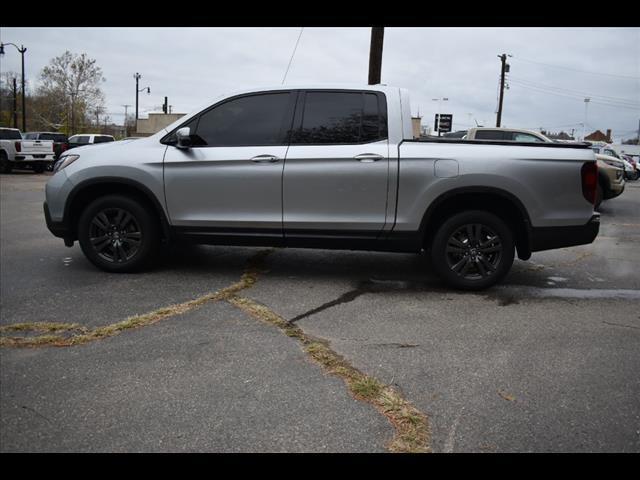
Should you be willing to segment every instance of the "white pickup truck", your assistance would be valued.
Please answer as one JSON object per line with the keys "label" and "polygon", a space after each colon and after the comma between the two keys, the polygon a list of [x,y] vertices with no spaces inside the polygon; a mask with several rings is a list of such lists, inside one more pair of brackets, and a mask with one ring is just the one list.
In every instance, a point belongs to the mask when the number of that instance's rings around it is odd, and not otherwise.
{"label": "white pickup truck", "polygon": [[450,285],[464,289],[486,288],[507,275],[516,254],[526,261],[532,252],[593,242],[599,230],[599,214],[594,212],[598,176],[594,152],[585,144],[538,142],[434,139],[420,142],[413,139],[408,91],[384,85],[352,86],[298,86],[282,86],[237,92],[211,102],[150,137],[75,148],[64,153],[46,187],[45,217],[49,230],[71,247],[77,239],[86,257],[98,267],[111,272],[133,271],[151,263],[161,242],[181,238],[200,243],[373,250],[400,252],[429,252],[434,270]]}
{"label": "white pickup truck", "polygon": [[54,160],[54,152],[53,141],[49,140],[24,140],[19,130],[11,128],[0,128],[0,173],[10,173],[13,168],[32,168],[36,173],[40,173],[44,171],[48,165],[52,164]]}

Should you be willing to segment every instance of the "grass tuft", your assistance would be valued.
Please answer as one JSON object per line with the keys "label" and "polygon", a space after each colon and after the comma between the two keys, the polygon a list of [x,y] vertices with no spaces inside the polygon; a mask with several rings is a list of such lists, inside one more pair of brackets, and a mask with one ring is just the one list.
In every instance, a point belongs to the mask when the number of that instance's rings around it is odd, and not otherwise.
{"label": "grass tuft", "polygon": [[343,379],[352,395],[357,399],[371,404],[388,419],[394,428],[395,434],[388,447],[391,452],[404,452],[419,453],[430,452],[430,434],[427,417],[413,406],[391,387],[384,385],[375,378],[365,375],[353,367],[343,358],[330,348],[327,342],[317,339],[305,334],[300,328],[288,322],[267,307],[247,298],[235,296],[230,296],[227,301],[252,316],[264,322],[278,327],[287,335],[299,340],[304,351],[328,373]]}

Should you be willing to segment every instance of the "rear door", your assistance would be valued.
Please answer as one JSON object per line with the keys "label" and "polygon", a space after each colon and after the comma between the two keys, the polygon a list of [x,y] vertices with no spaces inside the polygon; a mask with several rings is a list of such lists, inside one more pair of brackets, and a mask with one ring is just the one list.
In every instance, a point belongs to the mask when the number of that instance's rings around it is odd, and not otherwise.
{"label": "rear door", "polygon": [[244,95],[225,100],[197,116],[186,125],[191,129],[193,148],[180,150],[170,138],[164,161],[164,171],[166,202],[171,221],[176,226],[185,227],[187,233],[199,233],[207,235],[273,236],[282,239],[282,175],[295,102],[295,94],[286,90]]}
{"label": "rear door", "polygon": [[386,99],[383,93],[351,90],[308,90],[300,93],[292,138],[285,162],[283,185],[283,219],[286,238],[326,235],[365,237],[376,237],[385,225],[389,171],[389,152]]}

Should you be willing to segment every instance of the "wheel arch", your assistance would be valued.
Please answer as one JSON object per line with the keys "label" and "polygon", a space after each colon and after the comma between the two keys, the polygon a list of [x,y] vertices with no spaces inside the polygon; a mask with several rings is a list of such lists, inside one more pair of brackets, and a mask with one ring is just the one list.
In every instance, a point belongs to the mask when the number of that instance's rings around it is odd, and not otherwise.
{"label": "wheel arch", "polygon": [[514,195],[504,190],[494,187],[477,186],[473,187],[462,187],[446,192],[438,197],[430,205],[424,213],[420,226],[420,236],[426,249],[430,246],[438,228],[447,218],[456,213],[467,210],[483,210],[491,212],[503,220],[513,230],[518,257],[523,260],[529,259],[531,255],[531,247],[530,234],[531,222],[528,212],[520,200]]}
{"label": "wheel arch", "polygon": [[71,191],[66,202],[63,217],[63,223],[68,227],[69,237],[73,240],[77,240],[77,222],[81,213],[86,206],[94,200],[105,195],[116,194],[126,195],[137,200],[151,208],[160,223],[162,234],[165,239],[170,238],[170,231],[168,219],[160,202],[154,193],[147,187],[138,181],[121,177],[102,177],[100,178],[86,180],[76,185]]}

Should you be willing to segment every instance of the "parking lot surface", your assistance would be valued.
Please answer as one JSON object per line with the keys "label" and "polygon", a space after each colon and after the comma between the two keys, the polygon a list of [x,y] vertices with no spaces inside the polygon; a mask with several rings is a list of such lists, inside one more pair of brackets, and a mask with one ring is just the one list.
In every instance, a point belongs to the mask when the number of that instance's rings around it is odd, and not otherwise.
{"label": "parking lot surface", "polygon": [[[3,346],[0,350],[0,451],[387,451],[398,427],[374,405],[355,396],[347,384],[314,361],[299,340],[228,302],[206,297],[238,283],[257,256],[261,256],[259,273],[237,293],[325,344],[352,368],[388,385],[424,415],[429,428],[424,447],[432,452],[589,451],[640,452],[640,182],[629,182],[622,196],[603,203],[601,231],[594,244],[534,254],[528,262],[518,261],[502,284],[481,293],[463,293],[446,289],[432,273],[424,256],[384,253],[201,246],[168,248],[156,269],[137,274],[109,274],[98,270],[85,260],[78,245],[68,249],[47,231],[43,215],[44,185],[49,176],[26,173],[0,175],[0,326],[3,337],[36,335],[28,325],[74,323],[78,331],[95,331],[150,312],[153,322],[70,346]],[[176,304],[185,308],[168,314],[161,309]]]}

